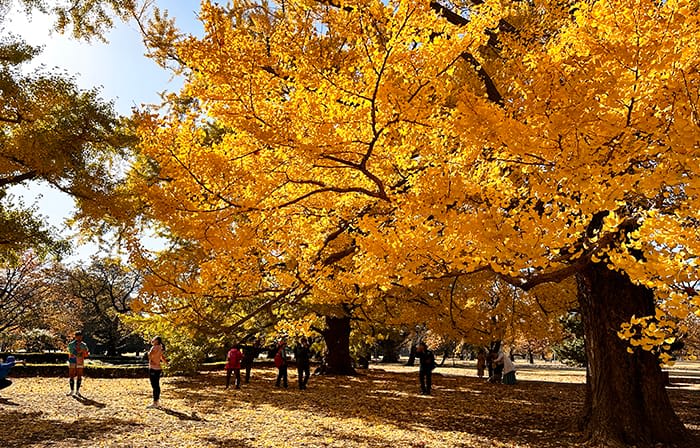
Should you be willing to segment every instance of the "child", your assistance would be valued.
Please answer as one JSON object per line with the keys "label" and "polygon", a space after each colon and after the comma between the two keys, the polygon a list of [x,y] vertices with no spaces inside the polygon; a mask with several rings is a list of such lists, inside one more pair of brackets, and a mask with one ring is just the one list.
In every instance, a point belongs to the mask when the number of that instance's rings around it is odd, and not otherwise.
{"label": "child", "polygon": [[477,355],[477,374],[479,378],[483,378],[485,370],[486,362],[486,354],[484,348],[480,348]]}

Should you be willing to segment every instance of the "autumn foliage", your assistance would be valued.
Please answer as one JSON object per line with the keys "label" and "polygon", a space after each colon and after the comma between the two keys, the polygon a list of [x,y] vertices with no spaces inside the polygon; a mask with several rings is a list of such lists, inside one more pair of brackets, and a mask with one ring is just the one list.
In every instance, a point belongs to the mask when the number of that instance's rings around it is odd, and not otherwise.
{"label": "autumn foliage", "polygon": [[[166,108],[138,116],[141,145],[129,185],[144,219],[131,223],[158,227],[174,244],[147,262],[155,273],[146,283],[159,309],[206,316],[215,305],[275,294],[323,304],[359,303],[368,307],[392,291],[487,270],[516,285],[525,286],[566,278],[588,263],[601,263],[656,291],[659,323],[646,329],[645,349],[663,348],[678,321],[697,309],[698,299],[687,286],[697,278],[697,183],[698,119],[695,111],[698,93],[696,3],[610,1],[568,6],[556,2],[470,5],[467,20],[432,2],[343,2],[341,6],[311,0],[279,4],[236,2],[225,8],[204,1],[201,13],[206,35],[179,39],[168,48],[188,76],[181,94],[170,96]],[[620,335],[632,337],[631,326]]]}
{"label": "autumn foliage", "polygon": [[[667,362],[672,342],[686,331],[682,323],[700,305],[695,286],[699,246],[698,99],[700,94],[698,1],[609,0],[598,2],[476,2],[468,4],[402,0],[238,2],[224,6],[204,1],[200,12],[204,36],[178,35],[174,22],[157,13],[145,37],[155,58],[187,77],[181,92],[167,96],[163,107],[141,111],[134,118],[139,141],[135,163],[120,196],[118,217],[135,263],[148,272],[139,309],[193,333],[238,331],[255,317],[281,310],[322,313],[331,320],[382,315],[400,322],[432,322],[442,331],[468,334],[482,328],[491,292],[498,288],[511,297],[512,313],[487,316],[527,328],[531,318],[516,318],[518,308],[559,315],[571,308],[571,294],[551,294],[545,302],[536,288],[576,276],[577,303],[583,313],[590,355],[604,349],[615,362],[591,366],[592,388],[626,370],[635,372],[634,391],[615,379],[603,403],[592,403],[592,421],[606,422],[613,402],[630,402],[636,422],[673,421],[641,431],[606,427],[604,437],[647,444],[671,440],[683,431],[659,382],[660,372],[649,352]],[[141,237],[153,230],[168,243],[166,250],[148,251]],[[615,334],[602,330],[611,326],[630,342],[628,355]],[[631,398],[657,391],[636,406]],[[548,329],[547,318],[529,328]]]}

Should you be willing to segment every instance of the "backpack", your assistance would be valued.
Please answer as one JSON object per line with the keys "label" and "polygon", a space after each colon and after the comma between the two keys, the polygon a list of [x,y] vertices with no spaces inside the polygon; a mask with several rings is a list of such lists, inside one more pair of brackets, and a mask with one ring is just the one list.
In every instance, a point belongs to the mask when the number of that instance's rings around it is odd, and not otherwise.
{"label": "backpack", "polygon": [[277,352],[274,358],[274,363],[277,368],[279,368],[283,366],[284,364],[284,360],[282,355],[281,350]]}

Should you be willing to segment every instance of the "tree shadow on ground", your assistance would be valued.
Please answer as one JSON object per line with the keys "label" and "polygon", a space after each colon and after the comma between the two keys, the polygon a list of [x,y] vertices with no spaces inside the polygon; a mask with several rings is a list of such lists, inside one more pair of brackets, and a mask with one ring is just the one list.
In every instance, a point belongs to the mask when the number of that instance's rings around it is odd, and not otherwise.
{"label": "tree shadow on ground", "polygon": [[0,405],[13,406],[20,406],[19,404],[14,402],[9,399],[0,397]]}
{"label": "tree shadow on ground", "polygon": [[235,439],[231,438],[207,437],[203,440],[205,440],[213,445],[217,447],[226,448],[253,448],[257,446],[255,443],[255,437],[248,440]]}
{"label": "tree shadow on ground", "polygon": [[190,414],[180,411],[173,409],[161,406],[155,409],[161,411],[166,414],[176,417],[181,420],[198,421],[207,421],[196,414],[194,411]]}
{"label": "tree shadow on ground", "polygon": [[83,405],[86,406],[90,406],[95,407],[101,409],[106,407],[106,404],[87,398],[83,396],[79,396],[73,395],[72,397],[77,401]]}
{"label": "tree shadow on ground", "polygon": [[[172,383],[177,389],[171,391],[181,398],[195,401],[215,411],[221,407],[233,406],[239,401],[255,405],[265,404],[286,409],[308,411],[317,414],[345,418],[360,418],[368,424],[377,423],[388,424],[407,431],[425,428],[434,431],[462,432],[478,437],[514,445],[530,445],[545,448],[577,445],[580,435],[573,430],[572,419],[582,408],[584,389],[582,385],[539,382],[521,382],[514,386],[488,384],[482,380],[460,377],[435,375],[434,396],[420,396],[416,376],[372,370],[370,374],[351,377],[313,377],[306,391],[277,389],[273,387],[274,372],[267,372],[264,378],[239,391],[234,392],[211,386],[220,382],[216,375],[195,381],[179,380]],[[383,446],[386,442],[367,440],[362,441],[369,446]],[[351,436],[363,438],[360,433]]]}
{"label": "tree shadow on ground", "polygon": [[[510,445],[549,448],[580,445],[581,436],[575,425],[583,405],[585,389],[583,384],[558,383],[539,381],[520,381],[514,386],[487,383],[475,378],[435,375],[433,396],[422,396],[418,394],[417,374],[390,373],[374,369],[369,374],[350,377],[313,376],[306,391],[293,388],[295,377],[291,376],[289,390],[274,388],[274,371],[260,371],[257,380],[239,391],[225,390],[221,385],[220,374],[202,375],[195,380],[179,379],[169,383],[174,387],[170,392],[183,399],[202,406],[214,413],[234,409],[238,402],[254,405],[268,405],[283,409],[307,411],[315,414],[344,418],[361,418],[365,424],[382,423],[406,430],[428,429],[434,431],[462,432],[471,436]],[[679,415],[694,436],[700,441],[700,426],[697,426],[700,395],[698,390],[670,390],[669,393]],[[387,441],[364,439],[361,433],[342,435],[368,446],[386,446]]]}
{"label": "tree shadow on ground", "polygon": [[42,412],[21,412],[13,410],[0,413],[0,428],[4,428],[1,445],[5,448],[18,448],[33,444],[43,444],[74,440],[90,440],[103,436],[105,432],[126,432],[143,425],[133,421],[114,418],[83,418],[72,422],[43,418]]}

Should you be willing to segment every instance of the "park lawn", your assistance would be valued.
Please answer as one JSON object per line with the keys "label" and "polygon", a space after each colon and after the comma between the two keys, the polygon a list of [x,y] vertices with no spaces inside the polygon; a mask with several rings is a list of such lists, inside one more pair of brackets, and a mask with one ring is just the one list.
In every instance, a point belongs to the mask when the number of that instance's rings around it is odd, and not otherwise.
{"label": "park lawn", "polygon": [[[147,379],[85,379],[82,391],[87,400],[66,397],[67,380],[56,378],[16,378],[10,388],[2,390],[0,402],[1,447],[402,447],[578,447],[578,434],[572,431],[572,418],[582,407],[583,386],[575,381],[551,382],[554,371],[541,370],[541,378],[531,372],[522,372],[526,379],[513,386],[492,385],[464,374],[472,374],[464,369],[437,369],[434,396],[419,396],[415,368],[392,366],[389,372],[376,367],[355,377],[312,377],[307,391],[299,391],[294,386],[295,375],[290,371],[290,389],[273,388],[274,374],[272,369],[256,369],[252,383],[240,390],[225,390],[223,372],[212,372],[191,378],[163,378],[162,409],[145,409],[150,400],[150,387]],[[696,437],[700,435],[700,388],[696,385],[669,390],[677,411]]]}

